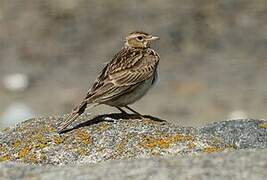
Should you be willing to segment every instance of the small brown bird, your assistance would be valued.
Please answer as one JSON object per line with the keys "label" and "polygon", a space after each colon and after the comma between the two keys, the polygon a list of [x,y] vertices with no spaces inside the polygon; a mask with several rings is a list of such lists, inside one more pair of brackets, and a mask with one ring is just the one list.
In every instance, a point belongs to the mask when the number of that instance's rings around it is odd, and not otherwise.
{"label": "small brown bird", "polygon": [[59,133],[64,131],[65,128],[69,125],[86,110],[87,105],[91,105],[91,108],[97,105],[104,104],[115,107],[123,113],[127,113],[121,108],[126,108],[129,110],[142,117],[143,116],[128,106],[143,97],[155,83],[158,77],[157,68],[160,58],[157,52],[150,48],[151,42],[160,38],[144,32],[136,31],[131,33],[126,38],[124,42],[124,46],[104,68],[95,81],[92,87],[79,105],[75,107],[68,117],[62,123],[59,128]]}

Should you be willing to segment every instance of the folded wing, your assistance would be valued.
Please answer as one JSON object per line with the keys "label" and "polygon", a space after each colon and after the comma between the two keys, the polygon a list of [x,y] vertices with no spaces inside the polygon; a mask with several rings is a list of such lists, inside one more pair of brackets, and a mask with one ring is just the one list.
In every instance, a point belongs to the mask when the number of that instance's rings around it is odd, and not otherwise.
{"label": "folded wing", "polygon": [[131,90],[137,86],[143,81],[151,77],[155,72],[159,59],[159,57],[153,53],[148,52],[145,50],[134,50],[124,49],[116,55],[110,63],[106,65],[106,66],[100,74],[90,90],[87,95],[87,102],[90,103],[94,102],[99,103],[107,101],[111,99],[119,96],[126,92]]}

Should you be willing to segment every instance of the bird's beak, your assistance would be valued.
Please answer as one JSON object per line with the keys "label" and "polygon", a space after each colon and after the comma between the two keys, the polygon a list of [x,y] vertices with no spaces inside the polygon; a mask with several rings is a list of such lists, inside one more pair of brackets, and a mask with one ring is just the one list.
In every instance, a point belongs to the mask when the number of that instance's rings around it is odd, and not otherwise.
{"label": "bird's beak", "polygon": [[156,36],[152,36],[147,40],[151,41],[158,40],[160,38]]}

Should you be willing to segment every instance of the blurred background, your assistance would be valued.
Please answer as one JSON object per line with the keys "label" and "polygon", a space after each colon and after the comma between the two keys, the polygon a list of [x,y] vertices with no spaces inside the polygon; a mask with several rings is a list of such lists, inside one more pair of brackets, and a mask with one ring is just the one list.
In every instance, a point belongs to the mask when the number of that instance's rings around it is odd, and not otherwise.
{"label": "blurred background", "polygon": [[[25,119],[32,117],[60,115],[70,112],[85,94],[106,62],[110,60],[116,52],[120,50],[125,36],[131,31],[140,30],[156,35],[162,39],[152,46],[161,55],[160,70],[160,82],[149,94],[140,101],[131,106],[144,114],[149,114],[173,122],[182,126],[199,126],[210,122],[219,121],[231,118],[266,118],[267,110],[267,0],[261,0],[168,0],[157,0],[151,1],[145,0],[127,1],[107,0],[103,1],[93,0],[34,0],[20,1],[0,0],[0,127],[5,127]],[[100,106],[90,111],[94,114],[117,112],[116,109],[105,106]]]}

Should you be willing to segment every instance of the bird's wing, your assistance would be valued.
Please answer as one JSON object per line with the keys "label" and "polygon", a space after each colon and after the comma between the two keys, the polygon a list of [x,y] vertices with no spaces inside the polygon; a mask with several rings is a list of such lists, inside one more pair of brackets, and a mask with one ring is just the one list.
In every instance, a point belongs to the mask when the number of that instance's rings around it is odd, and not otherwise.
{"label": "bird's wing", "polygon": [[138,50],[124,49],[118,53],[109,64],[106,65],[106,66],[100,74],[87,95],[87,102],[101,102],[106,101],[115,97],[117,97],[129,91],[139,85],[139,83],[151,77],[154,73],[159,60],[159,56],[153,50],[147,51],[149,50]]}

